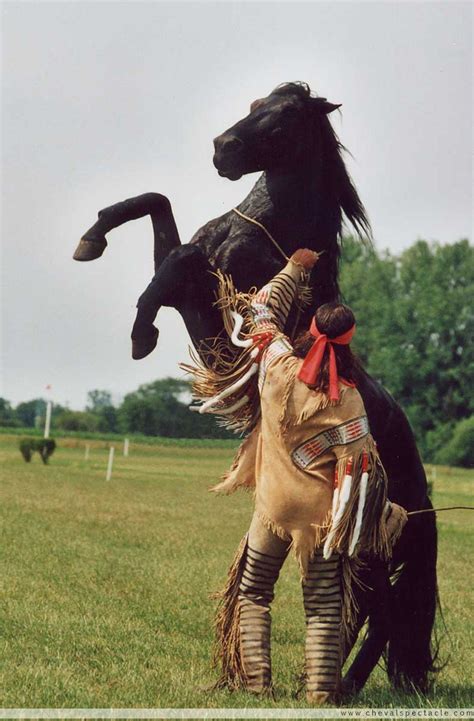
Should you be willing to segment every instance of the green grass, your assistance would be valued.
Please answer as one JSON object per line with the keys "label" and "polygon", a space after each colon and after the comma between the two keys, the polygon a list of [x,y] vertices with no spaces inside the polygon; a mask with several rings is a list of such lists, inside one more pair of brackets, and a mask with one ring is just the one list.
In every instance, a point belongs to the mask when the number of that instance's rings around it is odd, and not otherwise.
{"label": "green grass", "polygon": [[[307,707],[304,699],[295,700],[296,677],[303,663],[304,620],[297,569],[293,558],[288,559],[278,584],[273,610],[273,655],[276,701],[262,700],[244,693],[206,692],[200,688],[216,679],[211,664],[213,603],[208,594],[223,584],[227,568],[251,517],[251,495],[243,494],[220,498],[206,492],[232,460],[232,449],[220,446],[132,445],[129,458],[117,454],[112,481],[105,482],[108,442],[91,441],[90,461],[84,461],[84,440],[62,440],[48,467],[42,465],[38,456],[28,465],[21,459],[15,436],[0,435],[2,541],[1,686],[2,707]],[[384,671],[377,667],[363,693],[350,706],[421,706],[466,707],[471,701],[469,684],[474,666],[470,657],[474,643],[470,611],[472,607],[472,516],[467,512],[457,511],[439,514],[440,590],[449,636],[444,638],[442,652],[450,660],[438,677],[433,693],[428,698],[392,692]],[[472,472],[438,468],[434,496],[435,505],[471,504]]]}

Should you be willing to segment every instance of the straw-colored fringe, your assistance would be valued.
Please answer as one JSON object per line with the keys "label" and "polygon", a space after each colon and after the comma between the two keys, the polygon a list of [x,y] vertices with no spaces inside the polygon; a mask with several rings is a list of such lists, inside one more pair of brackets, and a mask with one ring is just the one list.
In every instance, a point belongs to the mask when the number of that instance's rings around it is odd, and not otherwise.
{"label": "straw-colored fringe", "polygon": [[333,510],[329,509],[321,524],[311,524],[315,531],[315,536],[314,547],[311,555],[309,560],[313,560],[317,549],[321,546],[325,539],[329,531],[331,525],[332,517],[332,511]]}
{"label": "straw-colored fringe", "polygon": [[360,571],[364,564],[358,559],[342,555],[340,560],[341,568],[341,594],[342,600],[341,649],[343,657],[351,641],[354,629],[356,625],[359,612],[359,608],[354,591],[354,585],[364,588],[366,588],[360,579]]}
{"label": "straw-colored fringe", "polygon": [[309,271],[303,270],[301,273],[297,288],[297,293],[296,304],[298,308],[302,311],[313,303],[313,294],[312,289],[309,283],[310,273]]}
{"label": "straw-colored fringe", "polygon": [[283,528],[274,521],[267,516],[260,510],[256,509],[256,512],[263,525],[270,531],[284,541],[292,542],[290,534],[286,532]]}
{"label": "straw-colored fringe", "polygon": [[221,666],[220,676],[213,688],[224,688],[237,689],[245,686],[246,677],[241,656],[240,645],[240,609],[238,597],[240,584],[245,563],[248,543],[248,534],[246,534],[241,541],[228,573],[226,584],[222,590],[211,596],[220,600],[216,613],[215,622],[216,641],[213,657],[213,666]]}

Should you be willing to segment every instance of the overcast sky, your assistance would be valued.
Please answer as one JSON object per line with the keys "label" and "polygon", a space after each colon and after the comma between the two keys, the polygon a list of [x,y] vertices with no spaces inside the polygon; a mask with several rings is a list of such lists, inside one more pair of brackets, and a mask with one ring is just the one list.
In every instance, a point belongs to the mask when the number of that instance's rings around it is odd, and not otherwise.
{"label": "overcast sky", "polygon": [[152,276],[152,231],[148,218],[133,222],[111,233],[104,257],[92,263],[75,263],[71,256],[82,233],[94,222],[99,208],[146,191],[159,191],[170,197],[183,243],[188,241],[198,227],[238,203],[256,180],[255,174],[234,183],[219,177],[212,165],[212,138],[246,114],[251,100],[266,95],[282,81],[305,80],[315,92],[342,105],[343,117],[331,116],[342,141],[355,156],[347,161],[372,221],[377,247],[400,251],[421,237],[447,243],[471,236],[471,62],[472,28],[470,3],[393,2],[222,2],[117,2],[3,3],[3,212],[2,395],[14,403],[44,395],[45,385],[52,384],[54,400],[83,408],[88,389],[110,389],[116,400],[139,385],[167,375],[179,376],[178,361],[187,359],[187,337],[178,313],[165,309],[157,316],[161,334],[158,349],[144,361],[131,360],[129,336],[137,298]]}

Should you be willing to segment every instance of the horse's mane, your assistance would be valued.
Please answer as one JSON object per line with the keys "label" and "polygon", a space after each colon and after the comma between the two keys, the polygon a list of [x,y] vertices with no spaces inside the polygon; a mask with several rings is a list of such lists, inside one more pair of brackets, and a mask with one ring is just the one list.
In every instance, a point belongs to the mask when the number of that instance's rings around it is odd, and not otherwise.
{"label": "horse's mane", "polygon": [[344,229],[343,214],[361,240],[370,243],[372,239],[372,230],[366,211],[349,174],[342,156],[342,152],[349,152],[340,141],[330,122],[327,114],[321,111],[321,107],[327,100],[312,94],[309,85],[303,82],[288,82],[278,86],[271,94],[284,95],[292,95],[297,97],[314,108],[315,124],[318,123],[321,136],[321,142],[322,160],[324,167],[325,189],[336,212],[337,224],[337,236],[340,241]]}

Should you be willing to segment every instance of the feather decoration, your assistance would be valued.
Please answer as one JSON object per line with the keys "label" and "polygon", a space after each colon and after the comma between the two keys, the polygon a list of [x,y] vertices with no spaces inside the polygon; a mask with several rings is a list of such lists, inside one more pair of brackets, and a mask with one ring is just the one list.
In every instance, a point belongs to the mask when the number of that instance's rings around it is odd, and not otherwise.
{"label": "feather decoration", "polygon": [[336,467],[335,472],[335,479],[333,496],[332,503],[332,518],[336,517],[335,516],[339,498],[339,491],[340,493],[339,485],[339,481],[337,469]]}
{"label": "feather decoration", "polygon": [[369,476],[368,471],[368,455],[364,450],[362,458],[362,474],[360,484],[359,497],[356,520],[356,523],[351,540],[349,550],[349,556],[352,556],[360,536],[362,527],[363,514],[364,510],[367,493],[368,480]]}
{"label": "feather decoration", "polygon": [[333,550],[331,546],[339,523],[344,513],[344,511],[350,496],[352,481],[352,470],[353,460],[351,456],[347,461],[346,473],[344,477],[339,496],[339,505],[335,515],[333,518],[330,531],[324,544],[323,555],[326,560],[330,558]]}
{"label": "feather decoration", "polygon": [[[233,394],[241,388],[254,374],[258,372],[259,367],[259,363],[252,363],[248,371],[232,385],[226,388],[220,393],[206,401],[199,409],[199,413],[204,414],[202,413],[210,412],[209,409],[220,401]],[[254,349],[251,354],[254,358],[258,353],[258,349]]]}
{"label": "feather decoration", "polygon": [[238,337],[241,331],[244,320],[243,316],[235,311],[230,310],[230,314],[234,322],[234,327],[232,331],[231,338],[232,343],[236,346],[246,348],[250,347],[252,344],[252,339],[242,340]]}

